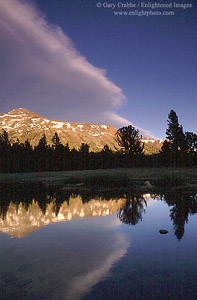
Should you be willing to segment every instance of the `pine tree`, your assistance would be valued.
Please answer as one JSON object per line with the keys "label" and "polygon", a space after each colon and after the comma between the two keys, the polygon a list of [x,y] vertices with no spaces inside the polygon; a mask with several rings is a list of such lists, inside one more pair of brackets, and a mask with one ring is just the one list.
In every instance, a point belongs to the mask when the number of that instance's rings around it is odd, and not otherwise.
{"label": "pine tree", "polygon": [[116,134],[116,138],[118,143],[121,147],[121,151],[124,156],[124,160],[127,166],[139,166],[141,163],[143,156],[144,143],[143,145],[139,136],[139,130],[136,130],[133,126],[129,125],[130,126],[119,128]]}
{"label": "pine tree", "polygon": [[144,147],[141,143],[141,141],[139,135],[139,130],[136,130],[133,126],[129,125],[129,126],[118,129],[116,136],[118,144],[120,145],[124,153],[134,155],[134,154],[141,155],[143,152]]}
{"label": "pine tree", "polygon": [[182,125],[179,124],[178,117],[175,111],[171,110],[168,116],[168,120],[167,121],[168,127],[166,130],[166,139],[163,144],[161,154],[161,158],[164,164],[168,166],[186,166],[188,162],[188,156],[187,151],[188,153],[188,147],[185,134],[184,133]]}
{"label": "pine tree", "polygon": [[197,165],[197,134],[196,134],[192,132],[185,132],[187,146],[188,148],[188,155],[189,165]]}
{"label": "pine tree", "polygon": [[53,147],[56,148],[61,145],[62,145],[60,141],[60,139],[57,133],[55,133],[51,140],[53,144]]}
{"label": "pine tree", "polygon": [[28,139],[27,139],[24,144],[24,158],[25,172],[33,171],[33,149]]}
{"label": "pine tree", "polygon": [[37,146],[34,149],[34,153],[35,165],[36,171],[46,171],[50,169],[49,165],[50,159],[50,148],[47,143],[47,140],[45,134],[43,134],[43,135],[39,141]]}
{"label": "pine tree", "polygon": [[52,149],[52,154],[51,169],[56,171],[65,170],[66,168],[65,150],[65,149],[64,145],[60,142],[60,139],[57,133],[55,133],[51,140],[53,142]]}
{"label": "pine tree", "polygon": [[2,134],[0,134],[0,172],[10,172],[11,170],[11,146],[8,133],[4,130]]}
{"label": "pine tree", "polygon": [[78,157],[79,161],[79,168],[82,169],[88,169],[89,161],[89,148],[90,148],[88,144],[84,143],[82,143],[79,149]]}
{"label": "pine tree", "polygon": [[100,167],[103,168],[109,168],[113,167],[114,163],[115,156],[114,155],[112,151],[107,144],[103,147],[103,148],[99,154],[100,158]]}
{"label": "pine tree", "polygon": [[180,126],[178,121],[178,117],[175,111],[173,110],[171,110],[169,115],[168,116],[168,121],[167,119],[168,127],[166,130],[166,137],[167,139],[171,144],[173,151],[178,151],[179,144],[179,140]]}

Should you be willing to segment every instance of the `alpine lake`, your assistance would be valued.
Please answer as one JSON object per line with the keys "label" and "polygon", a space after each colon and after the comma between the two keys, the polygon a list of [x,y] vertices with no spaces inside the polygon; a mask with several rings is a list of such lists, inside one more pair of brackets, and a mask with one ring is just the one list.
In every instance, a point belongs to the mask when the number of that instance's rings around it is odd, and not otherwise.
{"label": "alpine lake", "polygon": [[108,176],[106,172],[99,175],[83,177],[82,171],[80,177],[62,177],[60,173],[57,180],[35,174],[27,178],[23,175],[2,175],[0,183],[0,300],[124,300],[128,299],[137,300],[194,300],[197,296],[197,194],[196,188],[184,184],[184,180],[177,176],[163,178],[142,176],[134,178],[119,174],[115,177]]}

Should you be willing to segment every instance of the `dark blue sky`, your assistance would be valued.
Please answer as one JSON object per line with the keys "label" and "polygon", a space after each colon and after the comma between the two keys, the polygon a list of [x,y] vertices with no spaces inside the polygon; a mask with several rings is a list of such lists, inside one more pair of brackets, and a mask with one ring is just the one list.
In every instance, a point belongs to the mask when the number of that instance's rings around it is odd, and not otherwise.
{"label": "dark blue sky", "polygon": [[[116,124],[115,117],[106,118],[112,112],[138,126],[151,132],[153,136],[164,138],[167,125],[167,116],[171,109],[175,110],[179,117],[179,121],[186,131],[197,131],[196,121],[197,105],[197,86],[196,82],[197,74],[197,11],[195,1],[190,0],[173,2],[192,4],[193,8],[181,9],[152,9],[152,11],[174,11],[174,16],[115,16],[113,11],[131,11],[135,9],[104,8],[104,3],[113,4],[126,3],[126,1],[64,0],[29,0],[23,2],[33,4],[45,19],[49,26],[56,25],[60,27],[65,35],[70,38],[76,50],[93,66],[105,70],[107,79],[120,89],[124,99],[119,96],[118,105],[113,104],[113,99],[107,107],[107,113],[103,113],[104,103],[102,109],[96,106],[95,110],[103,116],[99,119],[102,123],[107,123],[118,126],[121,122]],[[87,103],[87,107],[83,111],[83,104],[87,101],[82,99],[79,108],[82,117],[71,108],[68,115],[62,113],[62,109],[47,107],[47,93],[42,88],[42,97],[46,97],[44,103],[37,102],[37,112],[54,119],[79,122],[92,122],[91,114],[95,114],[93,105]],[[16,92],[15,96],[16,100],[10,101],[10,95],[7,103],[2,110],[7,110],[9,102],[13,102],[10,109],[19,105]],[[26,108],[35,109],[33,103],[35,99],[28,98]],[[151,1],[132,1],[127,2],[129,3],[147,3]],[[156,3],[171,3],[171,1],[162,0]],[[97,2],[102,4],[101,8],[96,7]],[[94,89],[88,95],[94,97]],[[18,85],[22,84],[22,80]]]}

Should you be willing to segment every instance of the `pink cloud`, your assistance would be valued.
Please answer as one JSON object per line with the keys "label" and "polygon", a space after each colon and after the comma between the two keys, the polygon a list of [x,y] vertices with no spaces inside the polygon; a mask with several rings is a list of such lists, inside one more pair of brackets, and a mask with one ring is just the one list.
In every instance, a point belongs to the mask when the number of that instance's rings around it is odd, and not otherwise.
{"label": "pink cloud", "polygon": [[50,118],[76,122],[83,122],[106,123],[118,127],[132,123],[117,114],[116,110],[125,103],[126,99],[120,87],[119,87],[107,78],[106,71],[98,68],[89,63],[86,58],[79,53],[68,36],[57,26],[49,25],[43,16],[30,4],[16,0],[1,0],[0,5],[0,35],[2,47],[1,51],[2,63],[1,61],[2,84],[0,96],[4,103],[3,106],[4,111],[19,107],[25,107],[46,116]]}

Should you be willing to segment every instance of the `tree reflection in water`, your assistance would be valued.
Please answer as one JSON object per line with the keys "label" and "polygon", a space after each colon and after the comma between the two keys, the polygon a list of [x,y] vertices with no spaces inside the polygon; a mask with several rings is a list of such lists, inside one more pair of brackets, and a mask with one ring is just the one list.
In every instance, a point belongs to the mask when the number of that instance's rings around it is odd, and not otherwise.
{"label": "tree reflection in water", "polygon": [[173,206],[170,210],[170,217],[173,223],[174,227],[174,231],[176,236],[178,240],[181,240],[184,234],[184,232],[185,224],[188,223],[188,219],[189,215],[193,215],[193,214],[197,213],[197,194],[193,193],[191,193],[179,190],[177,190],[172,192],[168,192],[164,194],[164,198],[166,202],[169,206]]}
{"label": "tree reflection in water", "polygon": [[135,194],[129,193],[131,194],[127,196],[125,205],[119,210],[118,215],[119,219],[124,223],[128,224],[135,225],[140,221],[142,221],[143,215],[144,212],[145,214],[145,208],[147,205],[146,200],[144,199],[142,194]]}
{"label": "tree reflection in water", "polygon": [[[173,206],[170,210],[170,217],[173,223],[174,228],[174,232],[178,240],[181,240],[184,234],[185,225],[188,221],[189,216],[197,213],[197,193],[193,192],[184,191],[178,188],[177,190],[165,192],[159,195],[160,200],[164,200],[168,205],[169,207]],[[145,213],[145,209],[147,205],[146,201],[143,197],[143,194],[137,193],[133,193],[127,197],[125,205],[119,210],[118,215],[119,219],[124,223],[132,225],[136,225],[140,221],[142,221],[143,215]]]}
{"label": "tree reflection in water", "polygon": [[[52,211],[56,217],[57,217],[63,204],[67,203],[68,208],[69,206],[69,202],[71,198],[80,197],[82,206],[93,200],[97,201],[97,206],[104,201],[112,202],[122,200],[121,208],[117,206],[118,212],[118,216],[121,222],[131,225],[135,225],[143,219],[143,215],[147,206],[147,203],[143,192],[137,191],[139,192],[123,191],[117,191],[115,188],[107,191],[93,191],[85,189],[77,192],[73,190],[71,191],[62,189],[62,187],[47,186],[40,184],[34,184],[12,185],[4,183],[0,185],[0,216],[1,220],[6,220],[7,213],[11,204],[14,205],[16,214],[21,204],[27,212],[34,202],[38,205],[43,215],[45,215],[48,207],[52,204]],[[170,209],[170,217],[173,223],[174,228],[174,232],[178,240],[181,240],[184,234],[185,223],[188,223],[189,216],[197,213],[197,194],[194,192],[190,192],[179,189],[171,189],[171,191],[163,192],[160,189],[158,193],[152,194],[150,197],[159,199],[166,202]],[[111,214],[115,212],[113,207]],[[89,217],[90,215],[90,211],[88,211]]]}

